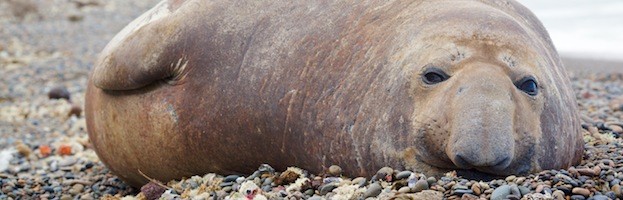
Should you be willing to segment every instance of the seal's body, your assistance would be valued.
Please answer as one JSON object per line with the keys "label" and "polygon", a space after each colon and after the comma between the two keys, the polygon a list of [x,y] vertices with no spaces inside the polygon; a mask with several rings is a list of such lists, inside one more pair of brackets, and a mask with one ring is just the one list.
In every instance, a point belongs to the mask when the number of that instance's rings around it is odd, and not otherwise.
{"label": "seal's body", "polygon": [[333,164],[341,166],[348,175],[370,175],[383,165],[432,173],[455,169],[473,169],[485,173],[501,175],[532,172],[550,168],[564,168],[580,161],[583,149],[577,108],[568,78],[546,31],[529,10],[512,1],[242,1],[165,0],[136,20],[118,34],[103,51],[94,68],[89,81],[86,103],[87,124],[90,138],[101,160],[123,179],[136,186],[146,182],[138,170],[161,181],[211,172],[224,173],[251,173],[263,162],[279,169],[295,165],[317,173]]}

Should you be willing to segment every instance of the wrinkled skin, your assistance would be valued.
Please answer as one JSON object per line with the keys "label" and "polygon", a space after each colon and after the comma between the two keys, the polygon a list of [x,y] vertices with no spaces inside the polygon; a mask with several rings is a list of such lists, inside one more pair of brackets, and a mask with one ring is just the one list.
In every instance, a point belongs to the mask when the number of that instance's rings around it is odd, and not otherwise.
{"label": "wrinkled skin", "polygon": [[[576,103],[565,71],[545,29],[529,10],[513,1],[237,1],[165,0],[121,31],[102,52],[90,77],[86,102],[87,124],[90,138],[100,158],[115,174],[136,187],[147,181],[138,171],[162,181],[211,172],[249,174],[264,162],[281,171],[289,166],[299,166],[317,174],[333,164],[340,165],[348,176],[369,176],[383,166],[434,174],[456,169],[463,169],[495,175],[521,174],[552,168],[565,168],[580,161],[583,149]],[[537,93],[531,96],[523,86],[527,77],[535,82]],[[440,82],[430,83],[431,71],[443,76]]]}

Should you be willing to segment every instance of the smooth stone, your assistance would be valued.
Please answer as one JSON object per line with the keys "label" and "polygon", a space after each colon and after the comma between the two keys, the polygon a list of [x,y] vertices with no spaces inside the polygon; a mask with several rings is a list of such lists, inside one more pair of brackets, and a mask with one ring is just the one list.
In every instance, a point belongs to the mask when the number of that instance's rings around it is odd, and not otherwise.
{"label": "smooth stone", "polygon": [[464,194],[461,196],[461,200],[479,200],[479,197],[471,194]]}
{"label": "smooth stone", "polygon": [[84,188],[84,185],[80,184],[75,184],[69,191],[69,193],[73,195],[77,195],[77,194],[81,193]]}
{"label": "smooth stone", "polygon": [[323,198],[319,196],[315,195],[307,199],[310,200],[323,200]]}
{"label": "smooth stone", "polygon": [[65,158],[60,161],[59,161],[58,165],[60,166],[58,167],[66,167],[76,164],[78,160],[76,158],[72,157],[65,157]]}
{"label": "smooth stone", "polygon": [[237,175],[230,175],[226,176],[223,180],[223,182],[232,182],[237,181],[235,180],[239,178],[239,176]]}
{"label": "smooth stone", "polygon": [[358,177],[352,180],[352,184],[356,184],[360,186],[358,187],[362,187],[366,185],[367,183],[367,179],[363,177]]}
{"label": "smooth stone", "polygon": [[333,176],[340,176],[342,173],[342,168],[339,166],[335,165],[331,165],[329,168],[329,174]]}
{"label": "smooth stone", "polygon": [[416,193],[421,191],[429,189],[429,186],[427,181],[422,179],[420,180],[418,180],[415,184],[412,190],[412,191]]}
{"label": "smooth stone", "polygon": [[611,191],[613,191],[617,198],[623,198],[623,194],[621,190],[621,186],[619,185],[614,185],[611,187]]}
{"label": "smooth stone", "polygon": [[595,176],[599,174],[595,172],[595,170],[588,168],[579,168],[581,169],[576,169],[579,174],[587,176]]}
{"label": "smooth stone", "polygon": [[524,186],[519,186],[518,188],[521,194],[521,196],[523,196],[529,193],[530,193],[530,189]]}
{"label": "smooth stone", "polygon": [[505,197],[511,194],[511,187],[507,185],[503,185],[495,189],[491,195],[491,200],[501,200],[507,198]]}
{"label": "smooth stone", "polygon": [[590,197],[589,200],[609,200],[610,198],[604,195],[597,195]]}
{"label": "smooth stone", "polygon": [[461,196],[465,194],[473,194],[473,191],[468,189],[466,190],[460,189],[458,190],[454,190],[452,193],[452,194],[457,196]]}
{"label": "smooth stone", "polygon": [[230,187],[234,185],[234,182],[222,182],[218,185],[222,188],[227,187]]}
{"label": "smooth stone", "polygon": [[517,185],[513,184],[512,184],[510,189],[511,193],[511,195],[513,195],[521,197],[521,193]]}
{"label": "smooth stone", "polygon": [[411,192],[411,189],[409,187],[405,186],[403,187],[401,187],[398,191],[398,193],[407,193]]}
{"label": "smooth stone", "polygon": [[617,198],[614,192],[610,191],[609,191],[604,194],[604,195],[611,199],[615,199]]}
{"label": "smooth stone", "polygon": [[428,181],[429,185],[434,185],[432,184],[437,183],[437,179],[434,177],[431,177],[427,178],[427,183]]}
{"label": "smooth stone", "polygon": [[509,176],[504,179],[509,183],[512,182],[516,179],[516,176],[512,175]]}
{"label": "smooth stone", "polygon": [[584,196],[580,195],[572,195],[570,198],[570,200],[585,200],[586,198]]}
{"label": "smooth stone", "polygon": [[555,200],[565,200],[565,193],[563,191],[557,190],[555,191],[554,191],[552,195],[554,199]]}
{"label": "smooth stone", "polygon": [[471,189],[474,193],[476,195],[480,195],[482,191],[481,188],[480,184],[476,183],[477,184],[472,184]]}
{"label": "smooth stone", "polygon": [[573,188],[572,193],[575,194],[581,195],[585,197],[588,197],[590,194],[591,193],[590,190],[583,188],[575,187],[577,188]]}
{"label": "smooth stone", "polygon": [[524,183],[526,179],[525,177],[520,177],[516,179],[515,182],[516,184],[520,185]]}
{"label": "smooth stone", "polygon": [[373,197],[377,197],[381,192],[383,188],[382,187],[379,182],[377,182],[372,184],[371,184],[368,188],[364,193],[364,198]]}
{"label": "smooth stone", "polygon": [[516,195],[509,195],[505,198],[507,199],[512,200],[520,200],[520,197]]}
{"label": "smooth stone", "polygon": [[313,189],[310,189],[306,190],[304,194],[308,196],[311,196],[315,194],[314,190]]}
{"label": "smooth stone", "polygon": [[272,184],[274,180],[273,179],[272,177],[269,177],[265,179],[264,180],[261,185],[268,185]]}
{"label": "smooth stone", "polygon": [[396,176],[396,179],[400,180],[409,178],[411,176],[412,172],[410,171],[401,171],[403,172],[399,172]]}
{"label": "smooth stone", "polygon": [[319,188],[319,191],[320,195],[325,195],[330,192],[336,188],[337,188],[337,185],[336,184],[332,182],[333,183],[329,183],[324,185]]}
{"label": "smooth stone", "polygon": [[562,191],[567,195],[571,195],[572,193],[572,192],[571,188],[564,186],[559,186],[555,188]]}

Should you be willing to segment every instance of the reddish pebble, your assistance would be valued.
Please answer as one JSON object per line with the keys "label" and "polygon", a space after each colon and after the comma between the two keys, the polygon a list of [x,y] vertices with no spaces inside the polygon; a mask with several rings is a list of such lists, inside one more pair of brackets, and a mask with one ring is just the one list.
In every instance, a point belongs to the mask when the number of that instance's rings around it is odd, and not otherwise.
{"label": "reddish pebble", "polygon": [[46,157],[50,155],[51,153],[52,152],[50,147],[46,145],[43,145],[39,146],[39,151],[42,157]]}
{"label": "reddish pebble", "polygon": [[72,150],[71,146],[67,145],[61,145],[58,150],[60,155],[70,155],[72,154]]}

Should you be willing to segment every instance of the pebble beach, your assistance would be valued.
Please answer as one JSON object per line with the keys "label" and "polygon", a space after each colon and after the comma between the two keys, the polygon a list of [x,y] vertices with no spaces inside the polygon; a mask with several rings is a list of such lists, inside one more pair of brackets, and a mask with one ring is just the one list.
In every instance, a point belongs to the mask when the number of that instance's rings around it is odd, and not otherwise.
{"label": "pebble beach", "polygon": [[502,177],[491,180],[471,180],[462,178],[455,172],[448,172],[442,177],[430,177],[416,171],[400,171],[388,167],[382,168],[372,177],[343,177],[340,166],[331,166],[323,174],[311,174],[305,171],[305,166],[293,166],[284,171],[277,171],[268,165],[262,165],[252,174],[243,175],[221,174],[206,174],[168,182],[154,180],[140,188],[132,188],[109,171],[96,155],[89,141],[83,114],[85,89],[89,72],[98,54],[115,34],[132,20],[156,4],[158,0],[133,1],[111,0],[0,0],[0,199],[128,199],[362,199],[576,199],[623,199],[623,89],[623,64],[616,62],[589,61],[578,59],[565,59],[581,112],[585,150],[583,160],[579,165],[566,169],[550,170],[528,175]]}

